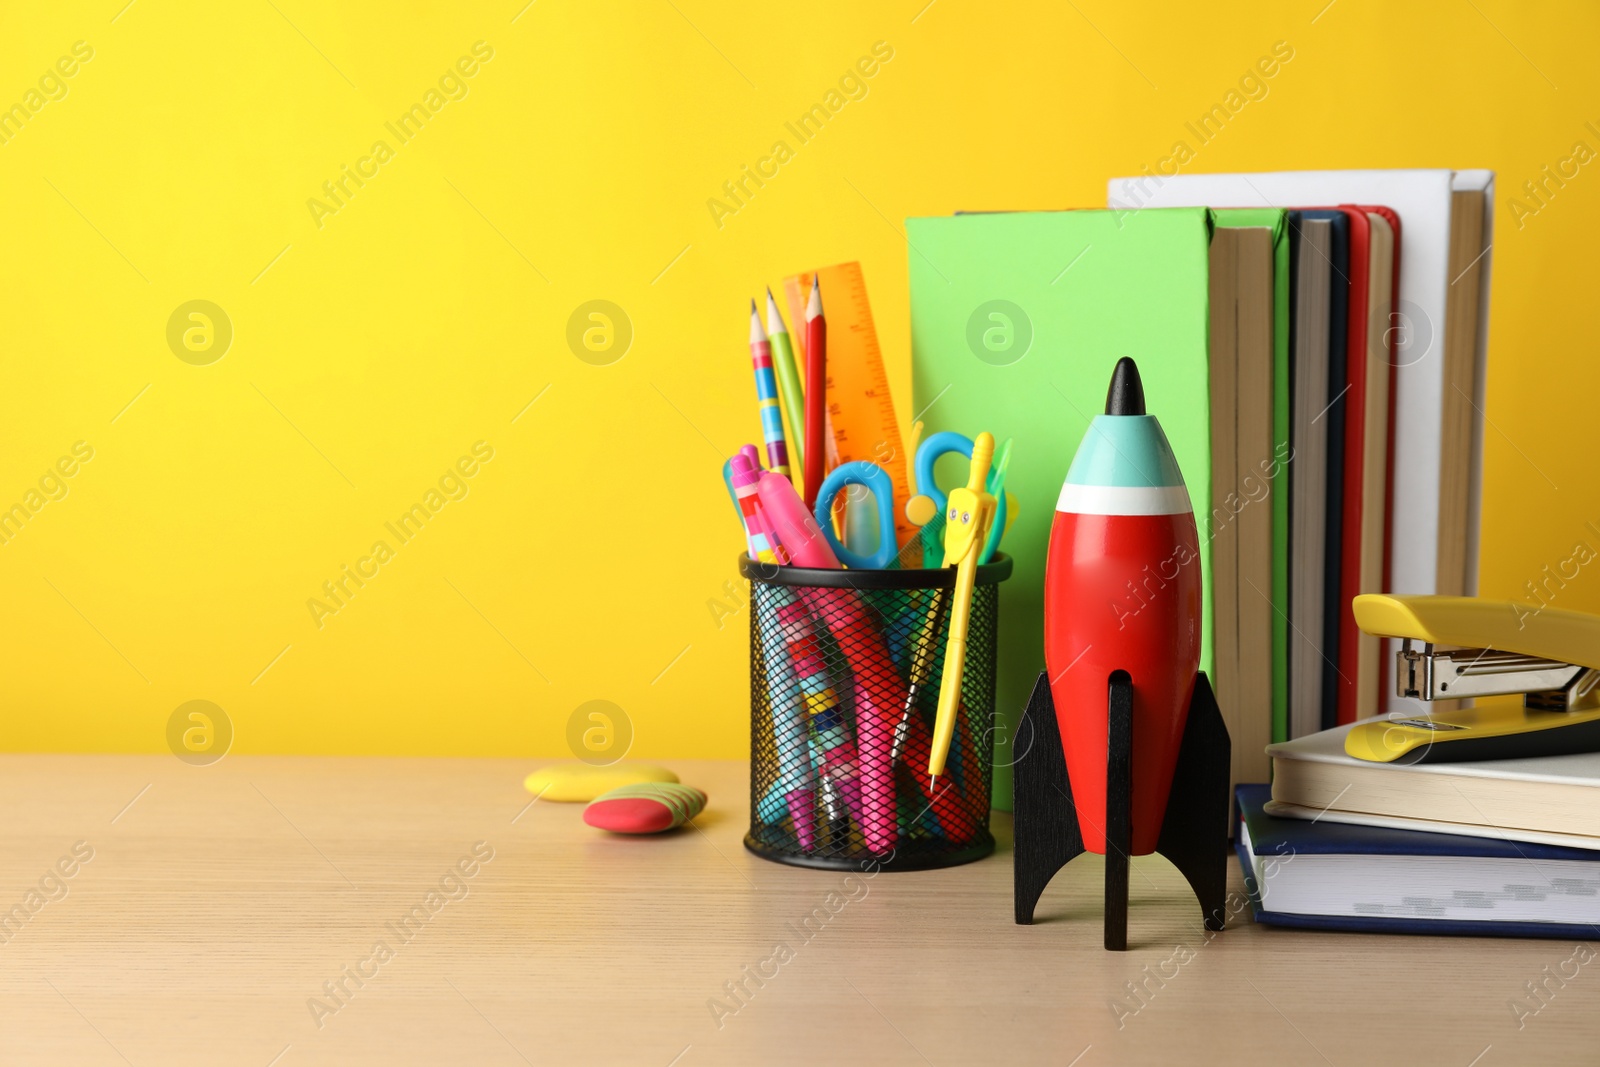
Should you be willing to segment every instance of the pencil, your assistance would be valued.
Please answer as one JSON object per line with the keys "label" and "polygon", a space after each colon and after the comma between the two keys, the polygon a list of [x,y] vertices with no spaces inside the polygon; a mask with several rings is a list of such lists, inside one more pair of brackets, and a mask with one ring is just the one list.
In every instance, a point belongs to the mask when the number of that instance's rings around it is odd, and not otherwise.
{"label": "pencil", "polygon": [[787,478],[790,472],[783,422],[773,364],[771,345],[763,328],[756,304],[753,298],[750,302],[750,345],[755,377],[759,411],[768,457],[768,469]]}
{"label": "pencil", "polygon": [[788,443],[792,467],[803,471],[804,451],[803,391],[790,335],[769,287],[767,291],[767,313],[766,326],[770,341],[779,394],[788,427]]}
{"label": "pencil", "polygon": [[804,456],[804,502],[808,509],[814,508],[823,478],[827,448],[824,441],[826,392],[826,321],[824,317],[818,279],[814,276],[812,289],[806,311],[806,364]]}

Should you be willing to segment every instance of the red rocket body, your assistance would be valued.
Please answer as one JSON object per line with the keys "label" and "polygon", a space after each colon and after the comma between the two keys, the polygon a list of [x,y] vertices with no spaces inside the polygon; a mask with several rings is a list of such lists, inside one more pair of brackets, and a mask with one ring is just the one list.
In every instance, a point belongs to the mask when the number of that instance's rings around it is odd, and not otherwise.
{"label": "red rocket body", "polygon": [[1130,359],[1119,364],[1105,414],[1094,418],[1070,469],[1053,520],[1045,577],[1045,656],[1080,833],[1088,851],[1105,854],[1108,736],[1108,686],[1112,673],[1125,670],[1133,682],[1132,783],[1132,854],[1141,855],[1156,851],[1200,659],[1201,577],[1198,535],[1193,512],[1176,460],[1156,418],[1143,413],[1143,392]]}

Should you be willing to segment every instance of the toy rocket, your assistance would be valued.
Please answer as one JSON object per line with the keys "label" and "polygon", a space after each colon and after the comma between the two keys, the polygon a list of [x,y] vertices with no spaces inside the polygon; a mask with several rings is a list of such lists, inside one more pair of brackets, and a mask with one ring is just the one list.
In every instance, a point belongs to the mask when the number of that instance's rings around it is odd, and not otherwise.
{"label": "toy rocket", "polygon": [[1053,520],[1044,587],[1046,671],[1039,675],[1018,732],[1031,728],[1033,743],[1014,768],[1014,910],[1017,924],[1031,924],[1042,893],[1058,869],[1086,850],[1105,855],[1104,946],[1109,950],[1127,949],[1130,856],[1158,852],[1178,867],[1196,894],[1207,930],[1222,930],[1225,921],[1230,739],[1208,682],[1199,670],[1201,607],[1200,549],[1194,515],[1174,454],[1156,418],[1146,414],[1142,386],[1135,362],[1123,357],[1114,369],[1104,415],[1094,418],[1068,470]]}
{"label": "toy rocket", "polygon": [[1044,602],[1046,666],[1083,844],[1088,851],[1105,855],[1108,739],[1108,676],[1124,670],[1132,681],[1132,855],[1155,852],[1183,736],[1200,656],[1201,575],[1196,522],[1176,459],[1156,417],[1145,413],[1142,384],[1134,361],[1124,357],[1115,365],[1104,414],[1094,418],[1072,462],[1056,506],[1047,559]]}

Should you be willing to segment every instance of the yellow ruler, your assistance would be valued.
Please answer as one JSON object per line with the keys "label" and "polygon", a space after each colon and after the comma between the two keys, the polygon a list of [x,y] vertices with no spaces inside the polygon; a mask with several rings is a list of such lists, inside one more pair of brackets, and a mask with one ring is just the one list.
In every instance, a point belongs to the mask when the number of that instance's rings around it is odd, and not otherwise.
{"label": "yellow ruler", "polygon": [[[804,312],[814,276],[818,277],[827,329],[827,412],[838,463],[861,459],[879,464],[889,475],[895,491],[894,520],[898,545],[902,546],[919,534],[904,514],[905,503],[910,499],[907,459],[893,406],[891,389],[873,321],[864,277],[859,263],[849,262],[785,278],[783,285],[790,314],[790,332],[797,358],[803,366],[806,334]],[[830,452],[829,467],[836,465]]]}

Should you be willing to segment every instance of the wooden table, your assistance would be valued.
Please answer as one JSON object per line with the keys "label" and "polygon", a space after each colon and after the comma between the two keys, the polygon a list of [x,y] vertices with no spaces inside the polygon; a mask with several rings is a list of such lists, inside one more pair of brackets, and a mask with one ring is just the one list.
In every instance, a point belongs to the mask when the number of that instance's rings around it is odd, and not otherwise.
{"label": "wooden table", "polygon": [[1101,951],[1098,858],[1076,860],[1047,891],[1036,927],[1012,925],[1007,816],[995,816],[1000,855],[953,871],[868,876],[787,868],[754,858],[740,847],[748,809],[745,764],[680,761],[671,766],[713,798],[694,828],[656,839],[620,839],[583,826],[578,805],[531,803],[519,784],[533,761],[232,757],[202,769],[165,756],[15,756],[0,756],[0,912],[23,909],[0,934],[0,1063],[65,1065],[632,1064],[659,1067],[717,1064],[1324,1064],[1586,1064],[1600,1062],[1600,958],[1586,964],[1520,1026],[1510,1005],[1575,953],[1572,942],[1309,934],[1254,926],[1244,911],[1227,932],[1208,941],[1188,890],[1164,859],[1135,860],[1130,952]]}

